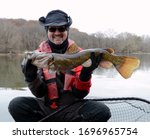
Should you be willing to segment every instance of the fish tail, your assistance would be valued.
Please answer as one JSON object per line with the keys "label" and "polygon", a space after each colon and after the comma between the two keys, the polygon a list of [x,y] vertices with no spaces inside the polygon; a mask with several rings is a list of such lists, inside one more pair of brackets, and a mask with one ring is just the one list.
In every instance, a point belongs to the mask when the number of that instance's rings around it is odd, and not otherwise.
{"label": "fish tail", "polygon": [[134,71],[135,70],[139,67],[140,63],[140,60],[139,59],[134,57],[120,56],[116,56],[117,59],[113,64],[117,70],[121,75],[122,77],[126,79],[130,77]]}

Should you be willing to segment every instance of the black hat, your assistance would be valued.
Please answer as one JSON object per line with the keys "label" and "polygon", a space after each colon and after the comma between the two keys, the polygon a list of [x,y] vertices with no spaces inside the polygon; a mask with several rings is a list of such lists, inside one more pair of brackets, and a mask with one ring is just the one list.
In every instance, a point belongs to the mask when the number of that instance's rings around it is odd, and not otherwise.
{"label": "black hat", "polygon": [[39,18],[39,22],[41,25],[46,27],[47,26],[64,26],[64,25],[69,27],[72,23],[72,20],[70,16],[69,16],[64,12],[60,10],[54,10],[50,12],[49,12],[46,17],[45,19],[45,17],[41,17]]}

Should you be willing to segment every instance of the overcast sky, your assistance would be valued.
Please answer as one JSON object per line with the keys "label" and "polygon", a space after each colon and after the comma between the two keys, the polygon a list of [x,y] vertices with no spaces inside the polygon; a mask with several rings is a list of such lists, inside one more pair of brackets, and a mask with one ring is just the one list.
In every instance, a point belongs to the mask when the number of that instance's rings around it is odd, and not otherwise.
{"label": "overcast sky", "polygon": [[69,14],[72,18],[73,22],[72,27],[78,28],[80,32],[81,31],[89,33],[94,33],[99,31],[102,32],[108,32],[106,33],[114,32],[118,33],[125,32],[133,33],[137,35],[150,35],[150,0],[0,0],[0,18],[22,18],[28,20],[37,20],[42,16],[46,16],[48,12],[55,9],[59,9],[63,10]]}

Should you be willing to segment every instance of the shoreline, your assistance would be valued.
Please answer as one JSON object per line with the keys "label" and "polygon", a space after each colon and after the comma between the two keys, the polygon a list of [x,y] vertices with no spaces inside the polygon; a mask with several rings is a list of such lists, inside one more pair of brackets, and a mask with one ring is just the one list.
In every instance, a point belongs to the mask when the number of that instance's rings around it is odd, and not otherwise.
{"label": "shoreline", "polygon": [[[20,56],[24,55],[25,52],[17,52],[19,53],[15,52],[12,52],[8,53],[0,53],[0,56],[8,56],[6,55],[10,56],[8,55],[12,56],[10,55],[16,55]],[[131,52],[130,54],[150,54],[150,52],[132,52],[134,53]],[[119,53],[121,53],[120,51]],[[125,54],[124,52],[123,54]],[[128,52],[127,53],[128,55]]]}
{"label": "shoreline", "polygon": [[24,55],[24,52],[20,53],[21,52],[17,53],[0,53],[0,56],[20,56]]}

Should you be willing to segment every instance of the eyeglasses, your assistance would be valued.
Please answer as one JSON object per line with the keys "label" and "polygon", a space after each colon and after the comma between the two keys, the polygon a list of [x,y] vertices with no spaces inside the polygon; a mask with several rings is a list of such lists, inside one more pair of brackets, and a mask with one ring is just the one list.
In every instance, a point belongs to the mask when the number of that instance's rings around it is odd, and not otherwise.
{"label": "eyeglasses", "polygon": [[48,28],[49,32],[56,32],[56,30],[60,32],[63,32],[67,30],[68,29],[64,26],[60,27],[50,27]]}

